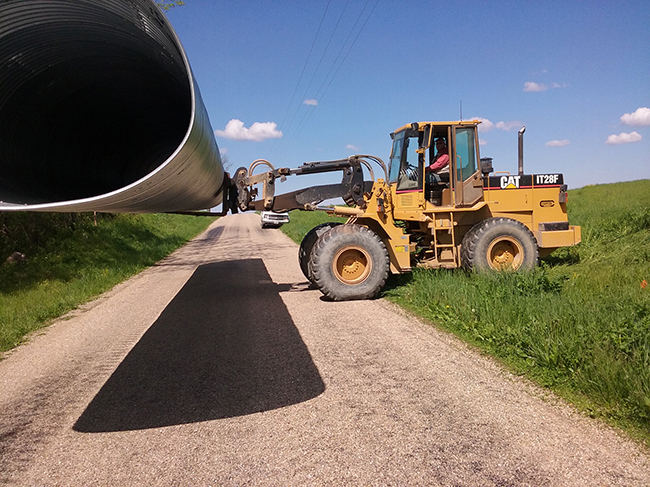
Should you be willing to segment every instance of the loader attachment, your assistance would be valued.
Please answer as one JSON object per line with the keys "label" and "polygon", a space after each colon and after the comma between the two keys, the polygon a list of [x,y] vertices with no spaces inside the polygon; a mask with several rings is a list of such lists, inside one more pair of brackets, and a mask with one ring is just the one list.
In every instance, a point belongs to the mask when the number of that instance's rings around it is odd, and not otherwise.
{"label": "loader attachment", "polygon": [[[267,160],[257,160],[247,169],[243,167],[237,170],[233,179],[238,191],[238,206],[243,211],[247,210],[284,212],[296,209],[307,210],[317,210],[317,205],[326,200],[341,197],[347,205],[365,208],[366,202],[364,195],[372,190],[373,181],[364,181],[363,176],[362,164],[369,168],[369,163],[363,157],[375,158],[371,156],[352,156],[346,159],[305,163],[296,169],[284,168],[275,169]],[[278,178],[282,180],[291,175],[306,175],[330,172],[339,171],[343,172],[341,183],[308,187],[300,190],[276,196],[275,191],[275,183]],[[268,171],[254,175],[253,172],[260,164],[269,167]],[[262,185],[263,190],[262,198],[258,200],[258,190],[257,185]],[[370,169],[373,180],[374,175]]]}

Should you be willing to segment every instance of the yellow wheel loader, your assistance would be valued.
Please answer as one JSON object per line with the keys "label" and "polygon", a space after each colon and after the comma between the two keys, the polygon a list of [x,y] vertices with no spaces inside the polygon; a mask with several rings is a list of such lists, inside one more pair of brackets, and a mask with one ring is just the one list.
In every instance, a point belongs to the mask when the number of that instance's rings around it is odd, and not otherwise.
{"label": "yellow wheel loader", "polygon": [[[518,173],[493,172],[491,158],[480,159],[477,128],[480,120],[412,123],[399,128],[391,135],[393,142],[389,166],[376,156],[358,155],[341,160],[305,163],[296,169],[275,168],[266,160],[255,161],[250,168],[238,168],[231,182],[230,200],[226,204],[234,210],[267,210],[279,212],[296,209],[325,211],[331,214],[348,217],[346,224],[325,223],[311,230],[305,237],[299,249],[299,262],[304,275],[328,297],[335,300],[366,299],[378,295],[389,273],[408,273],[415,265],[433,268],[464,268],[482,271],[524,270],[533,268],[540,259],[560,247],[576,245],[581,239],[580,227],[568,225],[566,187],[562,173],[527,174],[523,172],[523,127],[519,132],[519,156]],[[282,195],[275,195],[275,181],[294,175],[322,173],[341,170],[343,176],[340,184],[310,187]],[[319,207],[321,202],[341,196],[347,206]],[[380,167],[383,177],[375,178],[373,164]],[[267,171],[253,174],[259,166],[267,166]],[[437,172],[431,170],[446,161],[447,165]],[[371,180],[364,180],[364,169],[368,172]]]}

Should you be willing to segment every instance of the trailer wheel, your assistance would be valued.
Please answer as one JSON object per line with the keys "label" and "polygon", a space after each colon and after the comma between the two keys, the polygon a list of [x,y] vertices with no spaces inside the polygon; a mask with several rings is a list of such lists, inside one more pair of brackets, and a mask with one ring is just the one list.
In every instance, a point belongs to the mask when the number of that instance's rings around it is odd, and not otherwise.
{"label": "trailer wheel", "polygon": [[461,249],[461,262],[463,267],[480,271],[489,270],[530,270],[538,263],[538,250],[537,243],[533,234],[527,227],[518,221],[506,218],[489,218],[473,226],[463,239]]}
{"label": "trailer wheel", "polygon": [[300,246],[298,255],[300,267],[304,275],[311,283],[315,285],[313,277],[309,271],[309,262],[314,245],[320,236],[331,228],[343,224],[340,222],[327,222],[320,224],[310,230],[303,239]]}
{"label": "trailer wheel", "polygon": [[331,228],[319,237],[312,251],[309,267],[314,279],[315,285],[328,297],[337,301],[344,300],[367,299],[375,297],[382,288],[388,276],[389,264],[388,252],[382,240],[372,231],[365,227],[355,224],[346,224]]}

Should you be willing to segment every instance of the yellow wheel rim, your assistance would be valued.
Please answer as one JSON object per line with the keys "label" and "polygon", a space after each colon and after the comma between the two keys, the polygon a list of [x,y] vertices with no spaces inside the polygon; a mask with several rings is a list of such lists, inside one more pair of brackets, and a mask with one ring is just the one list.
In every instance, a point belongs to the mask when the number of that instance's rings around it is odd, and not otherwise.
{"label": "yellow wheel rim", "polygon": [[522,245],[515,239],[508,237],[501,237],[491,243],[487,251],[488,263],[491,268],[495,270],[505,270],[507,269],[516,270],[520,268],[523,262],[524,253]]}
{"label": "yellow wheel rim", "polygon": [[334,274],[338,280],[345,284],[351,285],[358,284],[367,279],[372,269],[372,262],[370,257],[366,251],[360,247],[356,246],[346,246],[338,251],[334,258],[332,266]]}

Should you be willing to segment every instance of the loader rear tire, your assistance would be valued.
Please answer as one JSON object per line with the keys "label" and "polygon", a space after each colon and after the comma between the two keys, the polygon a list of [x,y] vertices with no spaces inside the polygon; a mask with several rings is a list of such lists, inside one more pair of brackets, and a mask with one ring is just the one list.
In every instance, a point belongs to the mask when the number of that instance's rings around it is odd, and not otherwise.
{"label": "loader rear tire", "polygon": [[347,300],[369,299],[374,297],[380,292],[388,276],[389,264],[388,252],[383,242],[374,232],[367,228],[356,224],[346,224],[333,227],[319,237],[312,251],[309,267],[314,279],[314,283],[324,295],[336,301]]}
{"label": "loader rear tire", "polygon": [[326,222],[321,224],[320,224],[310,230],[303,239],[300,246],[298,255],[300,267],[304,275],[311,283],[315,285],[313,278],[309,271],[309,262],[313,248],[316,242],[321,235],[333,227],[343,224],[340,222]]}
{"label": "loader rear tire", "polygon": [[507,218],[491,218],[478,223],[467,232],[463,239],[461,247],[461,262],[464,268],[481,271],[528,270],[534,268],[538,261],[539,256],[537,243],[533,234],[527,227],[518,221]]}

